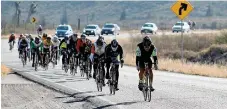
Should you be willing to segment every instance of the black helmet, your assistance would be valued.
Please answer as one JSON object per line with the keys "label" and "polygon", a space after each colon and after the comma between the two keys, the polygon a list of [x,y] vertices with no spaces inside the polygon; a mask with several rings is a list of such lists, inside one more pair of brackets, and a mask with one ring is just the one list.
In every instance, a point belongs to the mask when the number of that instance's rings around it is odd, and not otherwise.
{"label": "black helmet", "polygon": [[83,33],[81,36],[82,39],[85,39],[86,37],[85,33],[84,35]]}
{"label": "black helmet", "polygon": [[39,37],[35,37],[35,40],[36,42],[39,41],[40,38]]}
{"label": "black helmet", "polygon": [[151,38],[147,36],[146,35],[143,39],[143,46],[146,47],[150,47],[152,43]]}
{"label": "black helmet", "polygon": [[51,40],[51,37],[47,37],[47,40]]}
{"label": "black helmet", "polygon": [[113,51],[116,51],[118,47],[118,43],[116,39],[115,39],[111,41],[111,47]]}
{"label": "black helmet", "polygon": [[103,46],[103,40],[100,38],[98,38],[96,42],[97,46]]}

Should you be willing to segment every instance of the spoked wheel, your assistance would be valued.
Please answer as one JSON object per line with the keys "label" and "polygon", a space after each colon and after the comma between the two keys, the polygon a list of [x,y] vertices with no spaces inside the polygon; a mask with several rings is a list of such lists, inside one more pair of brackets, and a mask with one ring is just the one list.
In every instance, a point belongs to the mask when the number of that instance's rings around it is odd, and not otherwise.
{"label": "spoked wheel", "polygon": [[49,58],[49,56],[47,54],[45,58],[45,62],[44,69],[47,70],[48,70]]}
{"label": "spoked wheel", "polygon": [[97,87],[98,91],[102,91],[103,84],[101,78],[101,72],[98,70],[97,69],[96,75],[96,79]]}
{"label": "spoked wheel", "polygon": [[116,78],[115,80],[116,75],[115,77],[115,73],[114,69],[112,69],[111,74],[110,88],[110,94],[111,94],[115,95],[115,91],[116,91],[115,87],[116,81],[115,83]]}
{"label": "spoked wheel", "polygon": [[144,100],[147,101],[148,95],[148,77],[146,75],[145,80],[145,84],[144,82],[143,90]]}
{"label": "spoked wheel", "polygon": [[52,60],[52,64],[54,69],[57,61],[56,56],[57,55],[53,55]]}
{"label": "spoked wheel", "polygon": [[[151,80],[149,79],[147,80],[149,81],[148,84],[149,82],[147,94],[148,98],[148,102],[152,101],[151,100],[151,91],[152,93],[151,88]],[[148,77],[149,77],[149,76],[148,75]]]}
{"label": "spoked wheel", "polygon": [[74,70],[73,74],[74,76],[77,72],[77,59],[73,58],[75,59],[74,62],[75,62],[74,65]]}
{"label": "spoked wheel", "polygon": [[38,69],[38,58],[36,53],[35,58],[35,64],[34,62],[35,71],[39,70]]}

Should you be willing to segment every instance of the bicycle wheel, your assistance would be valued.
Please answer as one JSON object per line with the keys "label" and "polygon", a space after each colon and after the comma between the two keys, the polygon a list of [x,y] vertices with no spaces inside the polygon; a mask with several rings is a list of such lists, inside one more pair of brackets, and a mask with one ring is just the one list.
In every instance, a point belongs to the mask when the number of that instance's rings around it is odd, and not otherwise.
{"label": "bicycle wheel", "polygon": [[115,95],[116,87],[115,89],[116,81],[116,74],[115,70],[113,70],[112,75],[112,94]]}
{"label": "bicycle wheel", "polygon": [[97,87],[97,90],[100,91],[99,86],[99,70],[97,68],[96,72],[96,76],[95,74],[96,78],[95,79]]}
{"label": "bicycle wheel", "polygon": [[65,59],[64,68],[66,74],[68,72],[68,68],[67,59]]}
{"label": "bicycle wheel", "polygon": [[25,61],[24,57],[25,59],[24,53],[24,51],[21,56],[21,60],[24,68],[25,65]]}
{"label": "bicycle wheel", "polygon": [[56,54],[54,53],[53,52],[52,61],[53,68],[55,68],[56,60]]}
{"label": "bicycle wheel", "polygon": [[151,87],[150,89],[151,85],[150,74],[149,72],[147,79],[148,77],[148,81],[149,85],[148,83],[148,89],[147,94],[149,103],[151,100]]}
{"label": "bicycle wheel", "polygon": [[[148,84],[148,80],[147,73],[145,77],[145,82],[143,88],[143,93],[145,102],[147,100],[147,96],[148,92],[147,94],[148,90],[147,91]],[[145,73],[146,73],[146,72],[145,71]]]}
{"label": "bicycle wheel", "polygon": [[49,55],[47,54],[46,53],[45,62],[44,69],[47,70],[48,70],[49,59]]}
{"label": "bicycle wheel", "polygon": [[37,69],[38,65],[38,56],[35,52],[35,64],[34,62],[35,66],[35,71],[37,71],[38,67]]}
{"label": "bicycle wheel", "polygon": [[87,80],[89,80],[89,71],[88,68],[89,70],[88,66],[88,62],[86,62],[85,67],[85,71]]}
{"label": "bicycle wheel", "polygon": [[78,64],[77,58],[74,57],[74,70],[73,74],[74,76],[77,72],[77,68]]}

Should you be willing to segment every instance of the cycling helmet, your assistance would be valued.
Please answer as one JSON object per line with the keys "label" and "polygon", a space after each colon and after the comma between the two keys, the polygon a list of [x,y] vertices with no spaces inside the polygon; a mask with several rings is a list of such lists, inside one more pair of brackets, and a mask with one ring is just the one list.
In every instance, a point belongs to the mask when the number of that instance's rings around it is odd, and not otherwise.
{"label": "cycling helmet", "polygon": [[102,38],[99,38],[99,40],[98,38],[96,42],[97,46],[101,47],[99,46],[103,46],[103,42]]}
{"label": "cycling helmet", "polygon": [[152,43],[151,39],[149,38],[151,37],[145,36],[143,39],[143,45],[146,51],[147,50],[148,51],[149,50]]}
{"label": "cycling helmet", "polygon": [[58,41],[58,37],[56,36],[53,37],[53,42],[57,42]]}
{"label": "cycling helmet", "polygon": [[20,34],[20,38],[24,37],[23,36],[23,34]]}
{"label": "cycling helmet", "polygon": [[73,34],[72,37],[75,42],[77,39],[78,34],[77,36],[77,34]]}
{"label": "cycling helmet", "polygon": [[11,33],[11,35],[14,35],[14,33]]}
{"label": "cycling helmet", "polygon": [[115,39],[111,41],[111,47],[113,51],[116,51],[118,47],[118,43],[116,39]]}
{"label": "cycling helmet", "polygon": [[51,39],[50,35],[48,38],[47,36],[47,40],[51,40]]}
{"label": "cycling helmet", "polygon": [[35,41],[39,41],[40,38],[39,37],[35,37]]}
{"label": "cycling helmet", "polygon": [[83,33],[81,36],[82,39],[85,39],[86,37],[85,33],[84,35]]}

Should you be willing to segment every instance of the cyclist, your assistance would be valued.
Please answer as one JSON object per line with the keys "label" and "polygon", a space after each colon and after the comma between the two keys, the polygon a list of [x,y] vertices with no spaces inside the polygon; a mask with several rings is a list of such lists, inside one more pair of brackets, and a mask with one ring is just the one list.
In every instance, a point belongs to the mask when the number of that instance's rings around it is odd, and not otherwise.
{"label": "cyclist", "polygon": [[[49,56],[49,59],[50,59],[50,51],[51,51],[51,48],[53,44],[52,44],[52,42],[51,42],[51,37],[49,36],[49,37],[48,36],[46,40],[43,41],[43,54],[45,55],[43,56],[43,66],[45,62],[45,58],[47,54]],[[48,61],[46,60],[46,61]],[[48,54],[47,53],[48,53]],[[49,61],[50,61],[50,60]]]}
{"label": "cyclist", "polygon": [[24,49],[25,55],[25,63],[27,59],[27,50],[25,49],[28,49],[29,45],[29,43],[23,35],[21,39],[19,42],[19,49],[18,47],[19,53],[19,55],[20,57]]}
{"label": "cyclist", "polygon": [[42,30],[43,30],[41,25],[40,24],[37,30],[38,35],[42,34]]}
{"label": "cyclist", "polygon": [[34,39],[31,44],[32,54],[33,59],[31,60],[33,60],[32,63],[32,67],[34,67],[35,55],[36,52],[38,56],[38,60],[41,62],[40,50],[41,51],[43,51],[43,44],[39,37],[35,37],[35,41]]}
{"label": "cyclist", "polygon": [[42,42],[45,42],[43,41],[47,39],[47,34],[45,33],[43,33],[42,40]]}
{"label": "cyclist", "polygon": [[[68,52],[67,48],[68,42],[68,37],[67,36],[65,37],[64,38],[60,43],[59,48],[61,52],[62,56],[63,54],[62,61],[62,67],[65,63],[64,64],[65,60],[63,59],[67,59],[68,61],[68,53],[66,52]],[[66,62],[69,64],[69,61]],[[64,54],[64,52],[65,52],[65,53]]]}
{"label": "cyclist", "polygon": [[[76,41],[77,41],[77,34],[74,34],[69,37],[69,43],[68,43],[68,47],[67,47],[69,52],[69,57],[71,57],[74,52],[74,54],[77,54],[77,51],[76,51]],[[69,59],[69,58],[68,58]],[[69,61],[69,60],[68,61]]]}
{"label": "cyclist", "polygon": [[[93,65],[94,72],[93,75],[94,80],[96,77],[96,72],[97,66],[99,62],[98,58],[102,58],[105,59],[105,49],[106,45],[102,38],[100,37],[99,37],[96,42],[92,45],[90,59],[92,61]],[[105,77],[104,79],[105,75],[104,62],[101,63],[103,74],[103,86],[105,86]]]}
{"label": "cyclist", "polygon": [[150,71],[150,76],[151,76],[150,78],[152,83],[151,84],[151,90],[154,91],[154,88],[152,87],[153,79],[153,73],[151,69],[152,67],[152,61],[150,57],[153,56],[154,64],[156,66],[155,69],[157,66],[157,55],[156,57],[157,52],[156,47],[153,45],[151,40],[150,37],[146,36],[143,39],[143,41],[137,45],[136,54],[136,63],[137,69],[139,72],[139,83],[138,87],[140,91],[142,91],[143,85],[143,80],[145,68],[144,62],[148,62],[148,66]]}
{"label": "cyclist", "polygon": [[[81,57],[80,58],[80,61],[86,61],[89,56],[91,52],[92,41],[88,39],[87,39],[85,34],[82,34],[80,39],[77,40],[76,45],[76,49],[78,53],[77,52],[77,56]],[[89,74],[89,77],[91,77],[91,71]],[[90,65],[90,69],[92,69],[92,65]],[[83,54],[83,60],[81,60],[82,56]]]}
{"label": "cyclist", "polygon": [[[121,46],[121,44],[120,46],[116,39],[113,39],[110,44],[108,44],[105,50],[107,51],[105,51],[106,55],[105,53],[106,57],[106,66],[107,70],[106,79],[110,79],[109,73],[110,65],[113,62],[118,61],[119,64],[119,62],[121,63],[121,67],[123,67],[124,60],[123,59],[123,50]],[[118,86],[119,74],[119,66],[117,63],[116,68],[116,78],[117,80],[115,88],[117,90],[119,90]],[[112,60],[112,59],[116,59],[117,60]]]}
{"label": "cyclist", "polygon": [[13,42],[13,47],[15,42],[15,37],[14,33],[12,33],[9,38],[8,44],[9,43]]}
{"label": "cyclist", "polygon": [[[59,41],[57,36],[54,36],[52,39],[52,45],[53,43],[52,50],[52,54],[55,49],[56,52],[56,58],[58,58],[58,50],[60,43],[60,41]],[[52,58],[52,56],[55,54],[51,55],[51,60]],[[57,65],[57,60],[55,64]]]}

